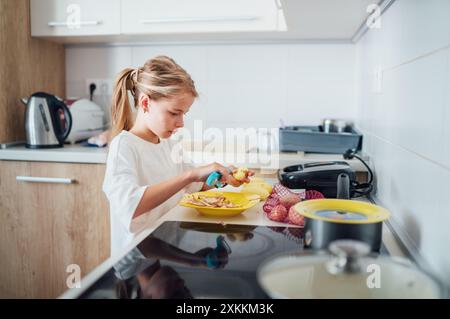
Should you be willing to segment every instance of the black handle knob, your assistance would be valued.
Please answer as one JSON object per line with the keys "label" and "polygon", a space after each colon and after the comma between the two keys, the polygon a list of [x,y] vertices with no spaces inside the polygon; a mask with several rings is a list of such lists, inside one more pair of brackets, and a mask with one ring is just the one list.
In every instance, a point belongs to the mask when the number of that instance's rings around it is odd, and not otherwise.
{"label": "black handle knob", "polygon": [[337,194],[336,198],[341,199],[350,199],[350,180],[349,175],[345,173],[342,173],[338,175],[337,184]]}

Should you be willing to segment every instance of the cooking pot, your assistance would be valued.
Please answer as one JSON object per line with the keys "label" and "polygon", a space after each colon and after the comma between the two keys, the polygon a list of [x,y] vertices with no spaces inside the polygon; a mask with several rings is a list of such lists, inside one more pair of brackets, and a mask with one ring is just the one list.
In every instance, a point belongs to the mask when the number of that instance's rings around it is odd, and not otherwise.
{"label": "cooking pot", "polygon": [[337,197],[340,199],[321,199],[305,201],[299,203],[294,206],[294,210],[303,216],[305,221],[304,240],[306,248],[322,249],[326,249],[332,241],[340,239],[352,239],[362,241],[368,244],[372,251],[377,252],[380,250],[382,239],[382,232],[383,222],[389,218],[390,214],[385,208],[365,202],[353,200],[349,200],[350,194],[350,182],[349,177],[346,173],[338,175],[337,186]]}
{"label": "cooking pot", "polygon": [[300,251],[274,256],[263,262],[257,270],[257,279],[263,290],[272,298],[318,299],[325,298],[347,299],[351,298],[380,299],[403,298],[407,299],[424,298],[439,298],[444,296],[443,289],[434,279],[418,269],[406,259],[369,255],[370,247],[366,243],[352,240],[340,240],[332,243],[329,248],[331,254],[324,250],[310,250]]}
{"label": "cooking pot", "polygon": [[324,134],[325,133],[338,133],[351,132],[354,126],[353,122],[351,121],[340,119],[323,119],[322,124]]}

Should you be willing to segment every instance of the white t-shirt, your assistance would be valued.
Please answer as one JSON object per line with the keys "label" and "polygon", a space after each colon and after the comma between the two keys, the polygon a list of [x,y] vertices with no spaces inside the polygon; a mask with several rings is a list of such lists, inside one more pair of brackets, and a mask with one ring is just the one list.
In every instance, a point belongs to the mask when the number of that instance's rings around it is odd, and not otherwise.
{"label": "white t-shirt", "polygon": [[164,214],[177,205],[184,193],[199,191],[203,183],[192,183],[186,188],[172,196],[166,201],[150,211],[132,220],[135,211],[147,187],[166,181],[181,174],[184,170],[191,169],[194,165],[187,163],[178,163],[172,159],[171,154],[173,143],[168,139],[160,139],[160,143],[156,144],[147,141],[127,131],[123,131],[111,141],[109,151],[103,189],[109,201],[110,207],[111,242],[111,256],[118,253],[133,240],[134,234],[143,228],[150,226]]}

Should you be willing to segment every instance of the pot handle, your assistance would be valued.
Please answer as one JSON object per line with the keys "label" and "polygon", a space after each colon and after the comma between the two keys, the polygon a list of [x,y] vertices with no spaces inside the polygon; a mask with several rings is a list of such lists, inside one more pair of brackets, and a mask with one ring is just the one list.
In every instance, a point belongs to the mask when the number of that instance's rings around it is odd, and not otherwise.
{"label": "pot handle", "polygon": [[[72,118],[71,113],[69,109],[63,101],[55,98],[55,106],[56,104],[55,111],[59,109],[63,111],[64,115],[64,119],[66,124],[65,127],[61,127],[60,132],[61,133],[56,135],[60,143],[63,144],[65,140],[68,136],[71,130],[72,126]],[[60,124],[59,117],[58,119],[58,124]]]}
{"label": "pot handle", "polygon": [[336,198],[339,199],[350,199],[350,179],[349,175],[345,173],[342,173],[338,175],[337,184],[337,194]]}
{"label": "pot handle", "polygon": [[362,269],[360,258],[367,256],[370,252],[370,247],[367,243],[355,240],[336,240],[331,243],[329,247],[330,252],[336,257],[327,265],[328,271],[333,274],[338,274],[343,272],[348,273],[359,273]]}

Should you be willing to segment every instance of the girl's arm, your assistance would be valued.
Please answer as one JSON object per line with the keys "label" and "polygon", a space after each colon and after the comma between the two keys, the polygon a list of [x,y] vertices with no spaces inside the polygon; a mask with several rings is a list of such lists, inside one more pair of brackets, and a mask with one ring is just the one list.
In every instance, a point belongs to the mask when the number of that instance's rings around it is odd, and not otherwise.
{"label": "girl's arm", "polygon": [[147,187],[134,213],[133,218],[135,218],[160,205],[189,184],[195,181],[193,171],[186,171],[180,175],[164,182]]}

